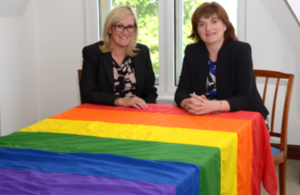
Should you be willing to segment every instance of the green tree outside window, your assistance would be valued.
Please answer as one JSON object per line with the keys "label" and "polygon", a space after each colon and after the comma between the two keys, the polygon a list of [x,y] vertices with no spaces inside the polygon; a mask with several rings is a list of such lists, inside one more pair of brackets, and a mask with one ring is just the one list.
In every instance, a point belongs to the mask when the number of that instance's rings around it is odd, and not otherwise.
{"label": "green tree outside window", "polygon": [[153,67],[155,75],[159,75],[159,54],[158,49],[159,45],[158,38],[158,0],[123,0],[113,0],[112,2],[112,6],[114,7],[120,5],[130,5],[135,11],[137,15],[138,21],[138,27],[139,33],[137,42],[140,43],[147,45],[149,48]]}
{"label": "green tree outside window", "polygon": [[[159,75],[159,54],[158,47],[159,49],[158,25],[158,0],[112,0],[112,6],[114,7],[120,5],[130,5],[135,11],[137,15],[139,32],[138,38],[138,42],[147,45],[149,48],[152,62],[155,75]],[[191,32],[191,18],[194,11],[196,7],[200,5],[203,1],[195,0],[183,0],[183,15],[184,19],[183,34],[184,39],[183,44],[184,49],[187,44],[193,43],[193,40],[187,38]],[[175,2],[178,1],[180,0],[175,0]]]}

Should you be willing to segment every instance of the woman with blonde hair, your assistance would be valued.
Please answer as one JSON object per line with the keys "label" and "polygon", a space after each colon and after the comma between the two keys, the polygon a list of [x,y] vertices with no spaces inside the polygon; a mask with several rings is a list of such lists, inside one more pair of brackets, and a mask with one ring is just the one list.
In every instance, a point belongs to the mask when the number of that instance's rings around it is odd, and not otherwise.
{"label": "woman with blonde hair", "polygon": [[178,87],[175,94],[175,100],[177,105],[187,110],[190,114],[197,115],[207,114],[212,112],[235,111],[243,110],[260,112],[265,120],[269,112],[264,105],[258,92],[253,74],[253,68],[251,52],[251,48],[249,44],[244,42],[238,41],[233,27],[224,8],[215,2],[201,4],[194,12],[192,19],[192,31],[190,38],[194,39],[196,43],[188,45],[185,50],[185,55],[182,70]]}
{"label": "woman with blonde hair", "polygon": [[137,43],[138,27],[136,15],[133,9],[129,6],[117,6],[108,15],[105,21],[103,32],[102,41],[93,44],[83,48],[83,60],[82,77],[80,83],[80,88],[83,102],[86,103],[110,105],[118,105],[127,107],[146,108],[148,103],[156,103],[157,94],[157,90],[154,85],[155,79],[148,47],[144,45]]}

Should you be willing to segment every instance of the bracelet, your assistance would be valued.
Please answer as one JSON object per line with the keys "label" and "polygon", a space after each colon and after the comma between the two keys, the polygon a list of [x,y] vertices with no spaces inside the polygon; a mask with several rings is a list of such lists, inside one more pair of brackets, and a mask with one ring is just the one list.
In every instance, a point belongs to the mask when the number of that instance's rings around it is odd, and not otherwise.
{"label": "bracelet", "polygon": [[222,101],[220,101],[221,107],[221,111],[219,112],[223,112],[224,109]]}
{"label": "bracelet", "polygon": [[187,105],[186,100],[183,104],[183,108],[187,111],[186,106]]}

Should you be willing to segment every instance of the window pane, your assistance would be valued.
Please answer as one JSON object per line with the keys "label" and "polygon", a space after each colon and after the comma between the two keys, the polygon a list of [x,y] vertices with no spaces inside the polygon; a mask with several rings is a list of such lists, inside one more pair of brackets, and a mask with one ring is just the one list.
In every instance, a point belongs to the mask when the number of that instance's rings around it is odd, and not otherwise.
{"label": "window pane", "polygon": [[[150,51],[151,58],[154,72],[156,76],[156,84],[158,84],[159,68],[159,54],[158,50],[159,46],[158,29],[158,0],[138,0],[140,1],[134,0],[111,0],[111,7],[115,7],[119,5],[130,5],[135,11],[137,15],[138,21],[138,29],[139,31],[138,38],[137,42],[148,46]],[[110,0],[106,0],[106,1],[110,1]],[[101,9],[100,12],[101,14]]]}
{"label": "window pane", "polygon": [[[192,30],[191,19],[193,13],[196,8],[204,2],[208,0],[175,0],[175,29],[176,36],[175,37],[175,83],[176,87],[178,85],[180,73],[181,73],[182,64],[184,55],[184,50],[187,45],[193,43],[193,40],[186,38],[191,34]],[[230,20],[237,31],[237,14],[238,14],[237,10],[238,0],[213,0],[223,6],[226,11],[228,15]]]}

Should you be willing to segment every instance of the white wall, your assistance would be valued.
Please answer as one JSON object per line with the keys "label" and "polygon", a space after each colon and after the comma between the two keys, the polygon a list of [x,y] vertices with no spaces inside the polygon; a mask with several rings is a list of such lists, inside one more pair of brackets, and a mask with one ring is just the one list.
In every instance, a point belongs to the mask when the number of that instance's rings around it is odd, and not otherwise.
{"label": "white wall", "polygon": [[79,87],[78,83],[77,70],[82,67],[82,56],[81,51],[84,45],[84,27],[83,0],[42,0],[44,1],[35,0],[36,8],[36,16],[37,37],[36,35],[37,46],[36,55],[38,56],[37,60],[38,68],[38,83],[40,106],[39,104],[40,114],[40,119],[43,119],[67,110],[80,104]]}
{"label": "white wall", "polygon": [[[6,0],[1,0],[1,9],[13,7],[22,7],[21,11],[15,9],[8,13],[2,12],[0,19],[0,60],[1,65],[0,80],[0,135],[6,135],[56,114],[67,110],[80,104],[77,71],[81,66],[82,62],[81,51],[84,45],[84,25],[83,0],[47,0],[43,1],[35,0],[30,0],[27,6],[24,6],[24,1],[13,1],[13,3]],[[25,9],[23,15],[22,12],[23,7]],[[12,15],[9,13],[17,13]]]}
{"label": "white wall", "polygon": [[[76,69],[81,68],[81,50],[84,45],[85,36],[83,0],[30,0],[24,15],[16,18],[0,18],[0,54],[1,58],[0,87],[0,111],[2,136],[38,121],[79,105],[79,93]],[[300,71],[298,67],[300,60],[299,54],[300,48],[300,29],[283,0],[247,0],[247,9],[246,40],[252,45],[254,68],[259,69],[266,69],[287,72],[296,74],[290,111],[288,143],[299,145],[300,141],[299,121],[300,116],[298,100],[300,88],[299,84]]]}
{"label": "white wall", "polygon": [[[246,41],[250,43],[252,47],[253,60],[255,69],[265,69],[295,74],[295,77],[289,116],[288,135],[288,143],[298,145],[300,144],[300,133],[299,129],[300,123],[300,104],[298,103],[300,88],[299,82],[300,72],[299,66],[300,58],[300,29],[296,21],[283,0],[252,0],[247,2],[247,12],[246,35]],[[270,112],[271,110],[271,105],[267,105]],[[278,112],[284,108],[278,107]],[[272,142],[276,142],[278,140],[272,140]],[[278,102],[282,101],[278,98]],[[275,116],[279,118],[282,116]]]}
{"label": "white wall", "polygon": [[[37,69],[35,61],[36,56],[35,53],[36,48],[34,14],[34,6],[32,1],[24,5],[24,13],[18,9],[17,13],[13,8],[12,11],[6,10],[5,15],[0,16],[0,96],[0,114],[1,118],[0,135],[6,135],[12,132],[34,123],[38,121],[38,108]],[[9,4],[8,7],[18,7],[17,5]],[[5,2],[1,2],[1,6],[4,6]],[[23,14],[22,16],[18,16],[19,12]]]}

